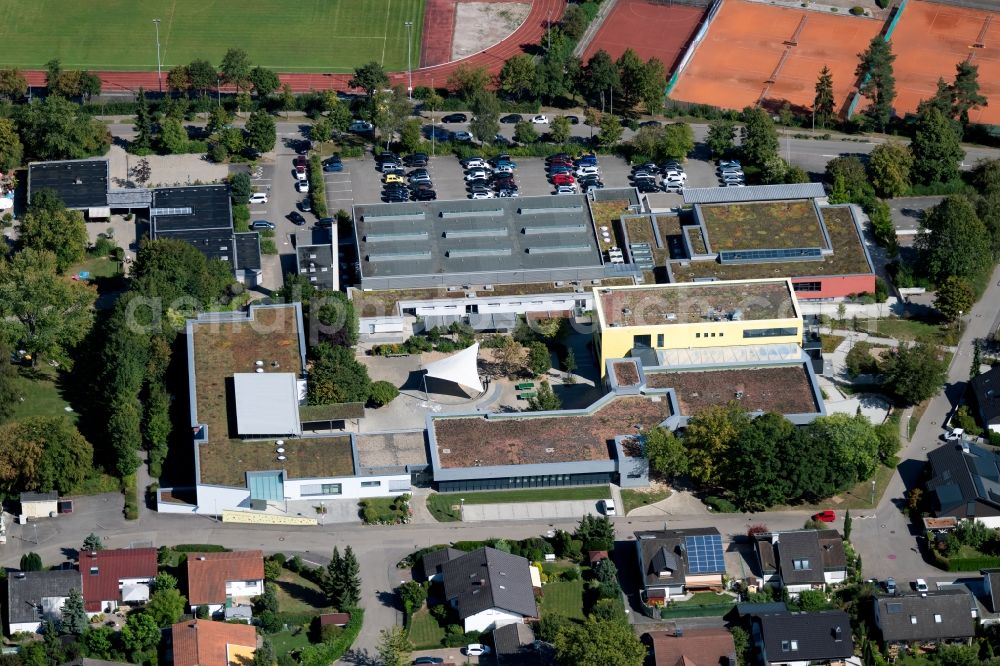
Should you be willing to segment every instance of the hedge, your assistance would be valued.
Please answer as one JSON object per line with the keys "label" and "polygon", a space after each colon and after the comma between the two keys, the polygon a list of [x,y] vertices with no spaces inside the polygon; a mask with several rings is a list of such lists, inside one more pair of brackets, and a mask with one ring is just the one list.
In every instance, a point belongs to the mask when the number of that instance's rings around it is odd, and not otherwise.
{"label": "hedge", "polygon": [[210,553],[215,552],[230,552],[230,549],[220,545],[212,544],[182,544],[170,547],[174,551],[183,553],[200,552]]}
{"label": "hedge", "polygon": [[309,158],[309,181],[310,189],[309,196],[311,203],[313,212],[317,217],[322,218],[327,217],[328,215],[325,193],[325,184],[322,164],[318,155],[314,154]]}
{"label": "hedge", "polygon": [[123,481],[124,507],[124,517],[128,520],[137,520],[139,517],[137,478],[134,472],[125,477]]}
{"label": "hedge", "polygon": [[299,662],[302,666],[327,666],[336,661],[347,652],[359,634],[363,621],[363,609],[349,609],[350,620],[342,632],[332,642],[306,646],[300,653]]}
{"label": "hedge", "polygon": [[994,556],[962,557],[945,557],[936,552],[932,553],[935,565],[950,572],[958,572],[977,571],[983,569],[1000,568],[1000,557]]}

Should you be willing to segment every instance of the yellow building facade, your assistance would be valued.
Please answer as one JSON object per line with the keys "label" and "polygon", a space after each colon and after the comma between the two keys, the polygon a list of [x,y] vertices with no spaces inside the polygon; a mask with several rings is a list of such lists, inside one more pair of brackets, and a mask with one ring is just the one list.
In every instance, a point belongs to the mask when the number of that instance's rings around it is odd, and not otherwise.
{"label": "yellow building facade", "polygon": [[603,377],[608,359],[627,357],[633,349],[669,350],[713,348],[795,343],[801,345],[803,330],[801,314],[790,279],[773,279],[702,282],[594,288],[595,341]]}

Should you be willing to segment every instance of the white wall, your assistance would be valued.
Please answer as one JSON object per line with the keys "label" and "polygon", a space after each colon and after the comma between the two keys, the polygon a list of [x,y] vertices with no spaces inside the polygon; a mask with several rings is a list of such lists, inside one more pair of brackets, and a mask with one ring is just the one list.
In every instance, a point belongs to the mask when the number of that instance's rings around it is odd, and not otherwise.
{"label": "white wall", "polygon": [[1000,516],[996,516],[992,517],[985,517],[977,518],[977,520],[986,526],[992,528],[1000,528]]}
{"label": "white wall", "polygon": [[491,296],[489,292],[477,292],[476,298],[454,298],[419,301],[400,301],[399,308],[415,308],[417,316],[465,314],[467,305],[476,305],[480,314],[503,314],[510,313],[523,314],[527,312],[542,312],[558,310],[575,310],[577,300],[586,301],[585,309],[593,309],[593,293],[539,294],[512,296]]}
{"label": "white wall", "polygon": [[492,608],[468,617],[464,621],[464,628],[466,632],[475,631],[481,632],[512,624],[523,622],[523,616],[503,610]]}
{"label": "white wall", "polygon": [[59,511],[57,501],[39,501],[37,502],[27,502],[22,505],[22,514],[30,518],[48,518],[50,513]]}
{"label": "white wall", "polygon": [[839,570],[841,571],[825,572],[824,575],[824,579],[827,584],[836,584],[844,582],[846,579],[846,570]]}
{"label": "white wall", "polygon": [[226,581],[226,592],[227,596],[235,598],[241,598],[257,596],[263,594],[263,580],[249,581]]}
{"label": "white wall", "polygon": [[[406,474],[396,475],[353,477],[337,477],[317,479],[286,479],[284,483],[284,494],[286,500],[302,500],[349,499],[373,497],[385,497],[409,492],[410,475]],[[341,484],[341,495],[303,495],[303,486],[312,486],[320,484],[331,484],[336,483]],[[389,492],[390,481],[396,481],[407,484],[407,490]],[[378,482],[377,486],[368,485],[363,487],[361,483],[370,484]]]}
{"label": "white wall", "polygon": [[42,626],[42,622],[28,622],[26,623],[12,623],[10,626],[10,631],[12,635],[19,632],[28,632],[35,633],[39,632]]}

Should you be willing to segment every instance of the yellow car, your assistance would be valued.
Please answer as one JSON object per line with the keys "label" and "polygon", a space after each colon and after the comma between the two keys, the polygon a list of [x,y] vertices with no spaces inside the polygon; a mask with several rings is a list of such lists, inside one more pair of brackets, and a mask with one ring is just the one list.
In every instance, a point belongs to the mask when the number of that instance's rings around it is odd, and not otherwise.
{"label": "yellow car", "polygon": [[387,174],[384,180],[385,184],[398,183],[405,183],[404,179],[400,176],[395,174]]}

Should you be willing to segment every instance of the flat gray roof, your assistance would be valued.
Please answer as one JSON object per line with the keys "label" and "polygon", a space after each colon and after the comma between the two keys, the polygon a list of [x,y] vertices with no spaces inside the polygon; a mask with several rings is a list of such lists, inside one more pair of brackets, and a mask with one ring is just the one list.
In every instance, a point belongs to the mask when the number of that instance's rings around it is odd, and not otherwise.
{"label": "flat gray roof", "polygon": [[255,373],[237,373],[233,375],[236,410],[237,431],[239,435],[267,435],[300,434],[302,430],[299,416],[298,393],[296,377],[294,373],[264,372]]}
{"label": "flat gray roof", "polygon": [[730,203],[826,197],[824,186],[819,183],[803,183],[801,184],[783,184],[737,187],[714,187],[685,189],[683,193],[685,204]]}
{"label": "flat gray roof", "polygon": [[539,270],[602,266],[602,260],[585,195],[572,196],[544,196],[509,199],[465,200],[358,205],[354,207],[355,228],[363,277],[392,277],[500,271]]}

